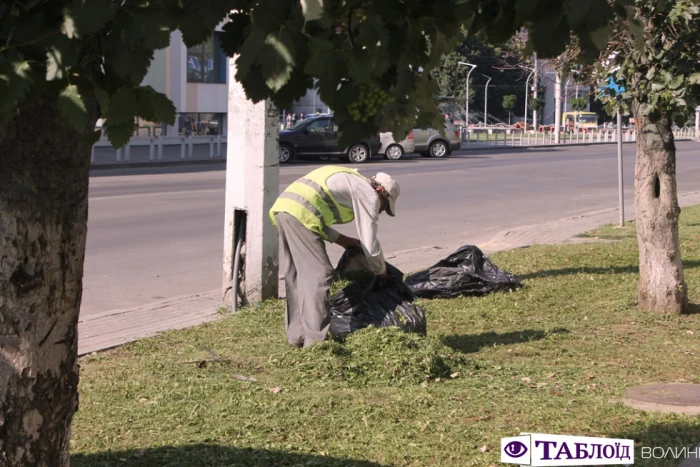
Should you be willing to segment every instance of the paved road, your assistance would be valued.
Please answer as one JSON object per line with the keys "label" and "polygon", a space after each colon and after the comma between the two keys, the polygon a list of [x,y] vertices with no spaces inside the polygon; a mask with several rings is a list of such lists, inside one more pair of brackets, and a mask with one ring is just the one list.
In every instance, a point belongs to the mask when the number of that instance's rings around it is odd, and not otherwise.
{"label": "paved road", "polygon": [[[380,225],[380,238],[387,253],[430,246],[454,248],[462,244],[484,244],[502,229],[550,221],[617,206],[617,164],[614,144],[560,148],[488,150],[461,152],[446,160],[415,158],[397,162],[379,161],[360,166],[360,171],[367,176],[379,170],[389,172],[400,181],[402,190],[395,219],[384,216]],[[177,167],[94,171],[90,183],[90,211],[82,312],[83,316],[120,308],[130,308],[177,295],[194,294],[214,289],[220,285],[223,235],[225,171],[223,166]],[[679,194],[700,189],[700,144],[680,142],[677,162]],[[281,167],[280,189],[318,165],[307,162]],[[625,145],[625,179],[627,201],[632,199],[634,158],[632,145]],[[341,252],[339,247],[329,246],[331,258],[338,258]],[[351,224],[338,230],[352,234],[355,228]]]}

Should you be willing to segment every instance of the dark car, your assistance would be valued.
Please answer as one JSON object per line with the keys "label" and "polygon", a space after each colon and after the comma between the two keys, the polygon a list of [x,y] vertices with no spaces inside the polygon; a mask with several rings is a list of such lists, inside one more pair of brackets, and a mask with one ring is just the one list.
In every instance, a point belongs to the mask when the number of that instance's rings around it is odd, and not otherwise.
{"label": "dark car", "polygon": [[381,149],[381,143],[378,136],[374,138],[370,138],[354,143],[347,147],[340,147],[338,140],[338,127],[335,123],[332,115],[322,115],[308,118],[298,123],[289,130],[283,130],[279,132],[279,163],[285,163],[297,158],[311,158],[326,159],[330,156],[336,156],[344,160],[356,163],[366,162]]}

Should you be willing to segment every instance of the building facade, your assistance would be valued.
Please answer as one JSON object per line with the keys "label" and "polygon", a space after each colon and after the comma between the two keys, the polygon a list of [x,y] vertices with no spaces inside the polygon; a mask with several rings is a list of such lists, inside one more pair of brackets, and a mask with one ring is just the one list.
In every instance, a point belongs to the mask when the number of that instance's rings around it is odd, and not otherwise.
{"label": "building facade", "polygon": [[166,126],[156,122],[138,122],[138,130],[134,136],[160,136],[225,135],[227,130],[228,90],[228,70],[227,57],[221,48],[220,39],[222,23],[216,29],[212,36],[204,43],[188,49],[183,41],[181,31],[172,32],[169,47],[157,51],[142,85],[148,85],[168,96],[174,104],[178,115],[174,126]]}

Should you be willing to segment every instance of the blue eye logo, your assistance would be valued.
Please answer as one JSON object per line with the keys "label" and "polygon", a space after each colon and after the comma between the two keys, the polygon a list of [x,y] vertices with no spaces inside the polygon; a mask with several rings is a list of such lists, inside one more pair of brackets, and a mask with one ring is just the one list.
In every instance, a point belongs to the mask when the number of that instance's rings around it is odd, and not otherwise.
{"label": "blue eye logo", "polygon": [[518,458],[522,456],[528,452],[528,447],[523,443],[519,441],[513,441],[509,443],[504,447],[504,452],[509,456],[513,458]]}

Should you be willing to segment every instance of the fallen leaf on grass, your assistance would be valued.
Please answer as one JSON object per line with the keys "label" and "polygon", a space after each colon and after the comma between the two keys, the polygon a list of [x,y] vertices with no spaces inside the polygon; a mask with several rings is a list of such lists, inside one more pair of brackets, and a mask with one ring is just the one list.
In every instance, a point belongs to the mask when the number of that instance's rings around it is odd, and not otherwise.
{"label": "fallen leaf on grass", "polygon": [[480,448],[480,451],[484,453],[485,453],[489,451],[489,446],[487,445],[485,445]]}
{"label": "fallen leaf on grass", "polygon": [[552,378],[556,377],[556,373],[552,373],[550,374],[545,378],[550,379],[554,379]]}
{"label": "fallen leaf on grass", "polygon": [[522,377],[521,380],[522,382],[529,383],[531,382],[531,378],[529,377]]}
{"label": "fallen leaf on grass", "polygon": [[274,387],[276,388],[271,388],[270,391],[271,392],[275,394],[279,393],[283,390],[279,387]]}
{"label": "fallen leaf on grass", "polygon": [[454,378],[453,379],[459,376],[460,374],[460,372],[455,372],[451,374],[450,373],[450,378]]}

